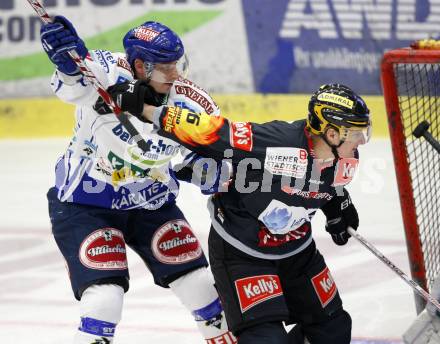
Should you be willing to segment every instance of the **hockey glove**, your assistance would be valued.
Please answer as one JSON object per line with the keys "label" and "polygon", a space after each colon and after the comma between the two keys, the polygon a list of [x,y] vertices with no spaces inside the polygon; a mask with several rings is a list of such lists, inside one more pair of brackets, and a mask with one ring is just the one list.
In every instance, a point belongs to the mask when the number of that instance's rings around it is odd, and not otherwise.
{"label": "hockey glove", "polygon": [[[152,87],[148,85],[146,81],[138,80],[134,80],[130,82],[128,81],[112,85],[106,90],[122,111],[126,111],[133,115],[143,122],[148,122],[142,115],[143,108],[145,103],[157,106],[161,105],[164,100],[164,96],[154,91]],[[94,106],[95,111],[102,115],[112,113],[112,111],[108,105],[104,101],[100,96]]]}
{"label": "hockey glove", "polygon": [[357,230],[359,223],[359,219],[357,211],[353,204],[348,192],[344,187],[343,192],[345,193],[341,196],[336,195],[327,203],[321,208],[327,219],[326,226],[326,231],[330,233],[334,242],[338,245],[345,245],[350,237],[348,230],[349,226],[356,230]]}
{"label": "hockey glove", "polygon": [[83,41],[79,37],[71,22],[62,16],[55,16],[53,23],[46,24],[41,27],[40,34],[41,41],[44,49],[52,62],[56,65],[58,70],[63,73],[69,75],[75,75],[80,73],[79,69],[67,52],[74,49],[83,60],[87,56],[88,52]]}
{"label": "hockey glove", "polygon": [[[431,295],[435,298],[440,302],[440,275],[438,275],[434,281],[434,282],[431,289]],[[426,306],[426,308],[431,317],[436,317],[439,321],[440,323],[440,312],[432,303],[428,302]]]}

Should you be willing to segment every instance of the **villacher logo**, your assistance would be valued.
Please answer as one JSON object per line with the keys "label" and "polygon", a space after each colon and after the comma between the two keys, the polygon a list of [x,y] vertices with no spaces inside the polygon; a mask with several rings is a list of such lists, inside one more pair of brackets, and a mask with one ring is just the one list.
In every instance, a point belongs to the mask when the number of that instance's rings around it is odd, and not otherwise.
{"label": "villacher logo", "polygon": [[122,270],[127,268],[127,263],[125,243],[122,232],[113,228],[103,228],[95,231],[87,236],[82,243],[79,250],[79,257],[82,264],[87,267],[100,270]]}
{"label": "villacher logo", "polygon": [[202,249],[198,241],[187,222],[183,220],[176,220],[168,222],[162,226],[154,233],[151,244],[152,252],[156,259],[165,264],[182,264],[199,258],[202,254]]}

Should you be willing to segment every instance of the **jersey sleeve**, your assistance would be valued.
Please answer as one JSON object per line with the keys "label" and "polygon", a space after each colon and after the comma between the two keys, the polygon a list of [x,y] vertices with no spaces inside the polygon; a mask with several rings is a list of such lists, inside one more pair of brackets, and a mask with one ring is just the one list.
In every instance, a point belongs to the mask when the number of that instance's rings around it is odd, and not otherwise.
{"label": "jersey sleeve", "polygon": [[[128,63],[123,58],[121,54],[115,54],[108,51],[100,50],[91,50],[84,61],[87,66],[102,86],[106,89],[113,84],[133,79],[132,72]],[[62,73],[56,70],[51,79],[51,86],[53,91],[59,98],[65,102],[79,106],[87,106],[92,107],[95,103],[99,96],[95,88],[83,75],[70,76]]]}
{"label": "jersey sleeve", "polygon": [[261,158],[265,156],[266,152],[266,147],[273,146],[282,146],[286,144],[280,129],[287,122],[277,121],[261,124],[249,122],[235,122],[221,116],[211,116],[205,113],[197,113],[177,107],[164,107],[156,109],[153,120],[155,125],[158,129],[158,134],[166,137],[178,142],[189,149],[203,156],[220,160],[224,158],[231,158],[233,162],[238,162],[246,157],[254,157]]}
{"label": "jersey sleeve", "polygon": [[[220,109],[210,94],[205,90],[190,80],[183,78],[178,78],[174,83],[170,91],[167,103],[168,106],[175,106],[186,109],[192,112],[199,113],[206,113],[212,116],[220,116]],[[193,159],[195,153],[183,146],[180,146],[183,159],[180,163]]]}
{"label": "jersey sleeve", "polygon": [[216,116],[220,115],[220,109],[208,92],[188,79],[179,78],[179,79],[175,81],[169,95],[167,106],[175,106],[190,110],[188,111],[199,113],[203,112],[212,116]]}

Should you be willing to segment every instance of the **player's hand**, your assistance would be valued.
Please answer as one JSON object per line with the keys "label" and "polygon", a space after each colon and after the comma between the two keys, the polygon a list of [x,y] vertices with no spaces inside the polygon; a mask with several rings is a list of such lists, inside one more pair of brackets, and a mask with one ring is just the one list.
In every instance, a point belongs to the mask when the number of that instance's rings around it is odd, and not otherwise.
{"label": "player's hand", "polygon": [[[130,82],[128,81],[112,85],[106,90],[122,111],[127,112],[135,116],[142,121],[148,122],[142,115],[144,104],[149,103],[161,104],[163,101],[163,95],[156,92],[154,90],[146,81],[140,80],[134,80]],[[94,106],[94,109],[100,114],[108,114],[113,112],[100,96]]]}
{"label": "player's hand", "polygon": [[43,47],[50,59],[57,67],[60,72],[69,75],[75,75],[80,73],[77,66],[68,54],[68,51],[75,50],[82,59],[86,58],[88,51],[84,43],[78,35],[71,22],[62,16],[55,16],[53,23],[46,24],[41,27],[40,36]]}
{"label": "player's hand", "polygon": [[334,242],[338,245],[345,245],[351,236],[348,232],[348,228],[349,226],[356,230],[359,225],[359,219],[357,211],[352,202],[348,192],[344,187],[343,192],[345,193],[341,196],[336,195],[327,203],[321,208],[327,218],[326,227],[326,231],[330,233]]}

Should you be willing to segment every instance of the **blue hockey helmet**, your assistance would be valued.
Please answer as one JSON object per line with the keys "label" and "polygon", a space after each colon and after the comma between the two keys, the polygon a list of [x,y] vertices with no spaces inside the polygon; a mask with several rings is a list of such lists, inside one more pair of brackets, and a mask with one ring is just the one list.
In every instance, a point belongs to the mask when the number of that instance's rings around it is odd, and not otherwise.
{"label": "blue hockey helmet", "polygon": [[184,54],[184,48],[181,40],[176,33],[166,26],[158,22],[148,21],[143,24],[130,30],[123,39],[123,44],[127,57],[128,61],[132,66],[135,59],[139,59],[146,63],[156,64],[157,63],[167,63],[179,60]]}

